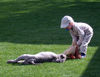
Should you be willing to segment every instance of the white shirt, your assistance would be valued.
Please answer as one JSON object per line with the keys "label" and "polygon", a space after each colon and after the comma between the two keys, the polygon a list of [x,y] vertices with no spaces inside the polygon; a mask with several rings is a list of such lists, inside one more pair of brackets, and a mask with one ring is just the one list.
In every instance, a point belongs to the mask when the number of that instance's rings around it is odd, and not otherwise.
{"label": "white shirt", "polygon": [[[84,39],[85,35],[89,35],[93,34],[93,31],[92,26],[91,28],[88,24],[79,22],[80,23],[75,22],[73,27],[70,31],[70,33],[72,37],[74,42],[77,42],[77,44],[80,45]],[[77,41],[77,36],[79,36],[79,40]]]}

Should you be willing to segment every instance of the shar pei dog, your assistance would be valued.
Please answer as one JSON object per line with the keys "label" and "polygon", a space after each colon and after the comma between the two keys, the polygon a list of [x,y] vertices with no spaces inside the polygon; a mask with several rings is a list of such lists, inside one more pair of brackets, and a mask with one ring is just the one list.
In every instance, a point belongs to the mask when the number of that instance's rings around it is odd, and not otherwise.
{"label": "shar pei dog", "polygon": [[55,54],[57,53],[46,51],[48,52],[42,52],[35,54],[24,54],[20,56],[14,60],[8,60],[7,63],[15,63],[26,64],[24,65],[29,64],[33,64],[33,65],[42,63],[47,62],[55,62],[59,63],[64,62],[67,58],[68,57],[64,54]]}

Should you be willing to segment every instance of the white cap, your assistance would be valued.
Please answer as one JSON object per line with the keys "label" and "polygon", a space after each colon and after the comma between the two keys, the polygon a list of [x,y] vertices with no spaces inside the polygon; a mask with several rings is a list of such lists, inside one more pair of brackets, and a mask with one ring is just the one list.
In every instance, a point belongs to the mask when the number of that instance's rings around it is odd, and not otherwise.
{"label": "white cap", "polygon": [[74,21],[72,17],[68,16],[64,16],[61,21],[61,28],[66,28],[69,24],[69,22],[73,22],[74,24]]}

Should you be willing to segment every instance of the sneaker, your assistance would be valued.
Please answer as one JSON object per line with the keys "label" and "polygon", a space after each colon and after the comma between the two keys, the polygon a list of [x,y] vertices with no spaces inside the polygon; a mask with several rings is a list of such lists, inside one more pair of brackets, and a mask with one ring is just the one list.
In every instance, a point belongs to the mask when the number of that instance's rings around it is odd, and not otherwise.
{"label": "sneaker", "polygon": [[85,58],[86,56],[86,54],[82,53],[81,54],[81,58]]}

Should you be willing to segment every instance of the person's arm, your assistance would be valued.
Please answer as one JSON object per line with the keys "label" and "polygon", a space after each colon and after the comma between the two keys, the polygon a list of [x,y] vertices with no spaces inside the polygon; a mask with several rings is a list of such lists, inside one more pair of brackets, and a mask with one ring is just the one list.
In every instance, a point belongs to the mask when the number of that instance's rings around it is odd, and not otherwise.
{"label": "person's arm", "polygon": [[70,32],[72,39],[72,45],[77,45],[77,39],[75,35],[74,35],[72,31],[70,31]]}
{"label": "person's arm", "polygon": [[72,54],[76,53],[75,52],[75,50],[76,46],[74,45],[75,46],[71,45],[70,47],[63,52],[63,54],[67,55]]}

